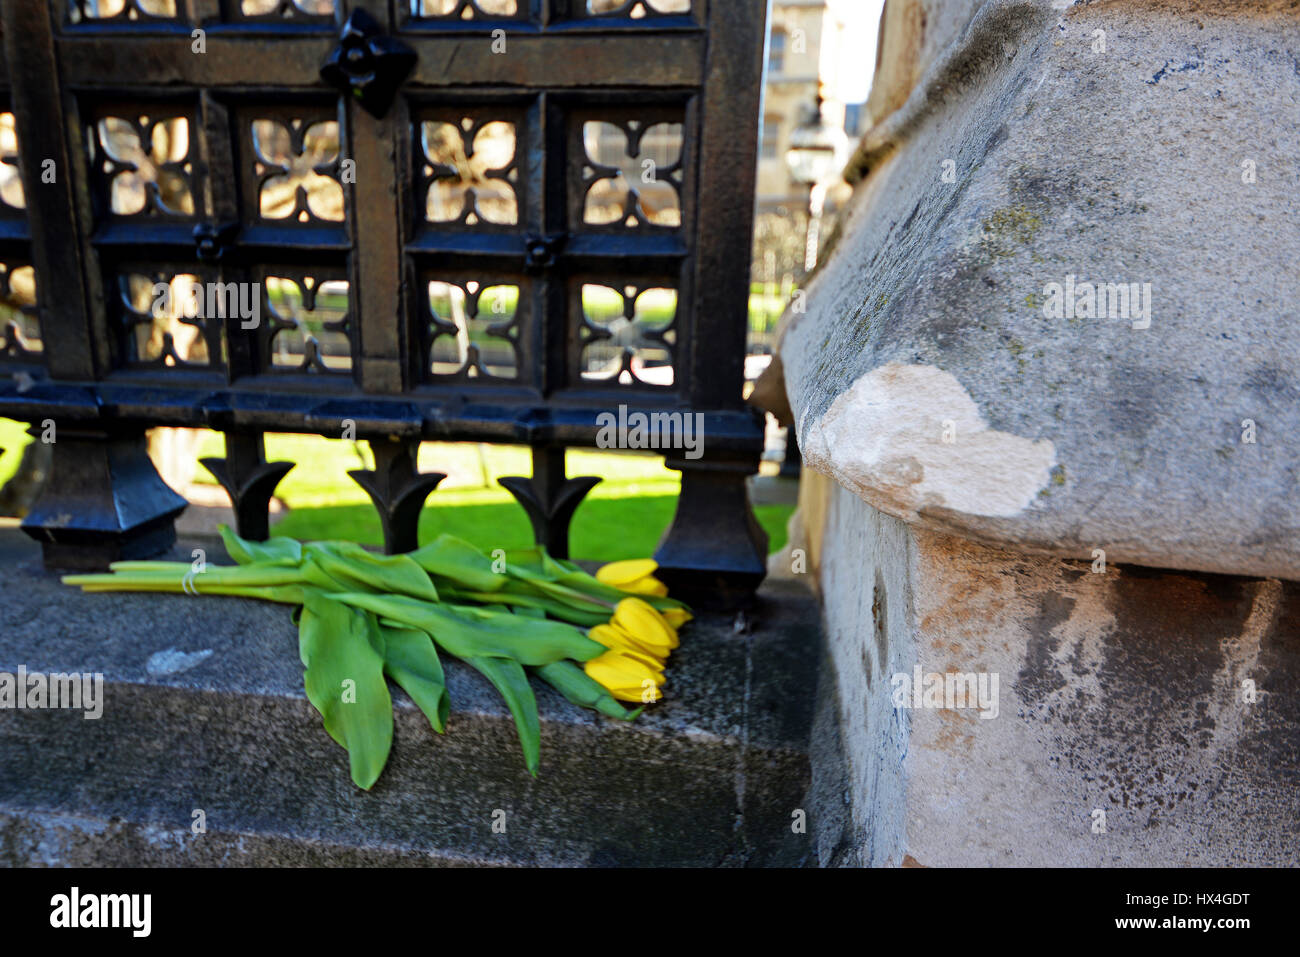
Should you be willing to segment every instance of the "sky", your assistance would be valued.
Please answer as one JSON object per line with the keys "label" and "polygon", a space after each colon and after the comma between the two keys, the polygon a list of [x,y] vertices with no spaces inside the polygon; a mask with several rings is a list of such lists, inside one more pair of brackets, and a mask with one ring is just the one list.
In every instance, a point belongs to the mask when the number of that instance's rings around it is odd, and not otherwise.
{"label": "sky", "polygon": [[829,97],[848,103],[861,103],[867,99],[875,66],[878,29],[884,0],[827,0],[829,15],[845,25],[841,44],[824,43],[821,52],[821,72],[827,83]]}

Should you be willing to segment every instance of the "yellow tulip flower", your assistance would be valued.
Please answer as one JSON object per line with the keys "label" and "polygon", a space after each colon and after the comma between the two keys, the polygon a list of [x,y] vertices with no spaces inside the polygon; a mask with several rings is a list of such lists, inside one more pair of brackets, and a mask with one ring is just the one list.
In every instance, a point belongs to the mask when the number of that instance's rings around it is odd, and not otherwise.
{"label": "yellow tulip flower", "polygon": [[668,623],[660,613],[643,600],[634,597],[630,597],[618,602],[610,624],[620,627],[641,644],[651,649],[657,654],[666,655],[668,651],[679,646],[679,641],[676,630]]}
{"label": "yellow tulip flower", "polygon": [[660,653],[653,647],[643,644],[618,625],[610,623],[595,626],[589,630],[588,637],[612,650],[633,653],[661,663],[667,656],[667,652]]}
{"label": "yellow tulip flower", "polygon": [[583,666],[585,673],[608,690],[613,697],[621,701],[650,703],[658,700],[663,696],[659,689],[666,683],[662,673],[652,670],[646,663],[620,651],[611,650],[586,662]]}
{"label": "yellow tulip flower", "polygon": [[665,666],[663,662],[652,656],[630,650],[620,649],[618,653],[644,665],[655,674],[657,683],[662,685],[665,680]]}
{"label": "yellow tulip flower", "polygon": [[659,566],[652,559],[636,559],[613,562],[605,565],[598,569],[595,575],[598,581],[626,592],[662,597],[668,594],[667,586],[652,576]]}
{"label": "yellow tulip flower", "polygon": [[675,629],[679,629],[689,621],[693,619],[693,615],[684,608],[674,608],[660,611],[659,613],[671,628]]}

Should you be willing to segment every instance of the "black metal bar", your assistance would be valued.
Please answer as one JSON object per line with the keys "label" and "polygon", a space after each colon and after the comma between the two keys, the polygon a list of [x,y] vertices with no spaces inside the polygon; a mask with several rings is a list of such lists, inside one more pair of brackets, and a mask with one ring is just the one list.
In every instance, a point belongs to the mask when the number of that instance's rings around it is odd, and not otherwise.
{"label": "black metal bar", "polygon": [[[694,204],[695,260],[691,277],[693,322],[682,332],[678,361],[685,367],[691,405],[697,409],[736,410],[742,403],[750,259],[736,250],[736,237],[751,237],[760,85],[752,80],[761,74],[766,0],[708,4],[708,80],[700,93]],[[700,459],[669,458],[667,465],[683,473],[676,515],[656,552],[663,580],[675,591],[701,604],[728,607],[743,603],[765,576],[767,535],[756,522],[744,480],[757,472],[762,446],[762,421],[754,414],[752,452],[739,454],[722,447],[705,428]]]}
{"label": "black metal bar", "polygon": [[675,516],[654,556],[660,567],[658,575],[672,593],[700,607],[731,608],[745,605],[765,576],[768,536],[754,517],[748,496],[746,478],[758,471],[759,454],[747,456],[725,457],[711,456],[697,460],[669,458],[666,465],[682,472],[682,482]]}
{"label": "black metal bar", "polygon": [[[82,419],[224,430],[236,428],[338,436],[344,418],[354,419],[359,435],[394,435],[431,441],[485,441],[594,447],[600,427],[597,418],[622,402],[637,410],[680,408],[680,400],[671,395],[609,391],[563,390],[543,403],[538,396],[499,388],[465,391],[432,387],[398,396],[377,396],[339,389],[337,384],[299,375],[261,376],[237,390],[225,389],[220,376],[208,373],[187,377],[175,372],[173,382],[160,386],[156,373],[146,372],[137,376],[118,373],[102,384],[61,383],[40,378],[30,387],[10,379],[0,379],[0,416],[35,422],[49,414]],[[706,451],[761,453],[762,429],[748,409],[702,412]]]}
{"label": "black metal bar", "polygon": [[549,554],[556,558],[569,558],[569,528],[574,513],[588,492],[602,480],[598,477],[586,476],[567,478],[565,472],[565,451],[563,447],[536,446],[532,449],[533,473],[531,477],[502,477],[497,481],[511,492],[528,514],[534,531],[535,541],[546,548]]}
{"label": "black metal bar", "polygon": [[383,530],[386,555],[408,552],[418,547],[418,519],[426,498],[445,477],[445,473],[420,473],[417,466],[419,443],[371,439],[369,443],[375,459],[375,468],[371,470],[353,470],[348,473],[368,494],[379,513]]}
{"label": "black metal bar", "polygon": [[21,525],[24,532],[41,542],[46,565],[59,568],[84,569],[101,568],[114,561],[148,557],[169,549],[175,540],[174,520],[188,503],[161,480],[147,454],[143,429],[115,429],[50,420],[46,425],[33,425],[29,431],[37,441],[50,440],[52,459],[50,472],[40,493]]}
{"label": "black metal bar", "polygon": [[760,74],[764,37],[766,0],[737,0],[709,3],[708,82],[703,90],[698,151],[698,250],[695,275],[702,280],[696,285],[694,315],[708,318],[707,325],[698,321],[689,359],[694,403],[701,408],[735,408],[742,403],[749,285],[750,257],[736,246],[741,236],[748,241],[752,234],[760,84],[752,81]]}
{"label": "black metal bar", "polygon": [[[112,351],[95,267],[84,239],[90,209],[81,146],[81,129],[75,101],[60,86],[53,39],[52,10],[47,5],[5,0],[0,6],[20,150],[20,164],[32,238],[32,259],[40,285],[40,316],[47,372],[56,379],[94,380],[106,369]],[[21,527],[41,542],[46,565],[61,567],[99,567],[112,560],[149,555],[168,548],[174,540],[174,520],[187,504],[160,479],[147,454],[143,427],[59,421],[51,408],[28,420],[53,424],[51,472]]]}
{"label": "black metal bar", "polygon": [[[619,36],[570,34],[547,36],[511,31],[507,57],[492,53],[490,37],[401,35],[404,42],[419,51],[419,60],[405,84],[413,88],[477,88],[486,83],[519,89],[571,89],[625,87],[681,88],[698,86],[702,78],[704,41],[699,35],[655,33],[642,29]],[[306,36],[297,31],[280,30],[270,38],[213,26],[207,28],[206,53],[198,57],[191,52],[186,26],[162,44],[157,36],[116,33],[108,43],[103,35],[69,35],[58,38],[59,57],[66,63],[64,81],[74,89],[119,89],[169,83],[216,89],[277,87],[295,91],[328,89],[318,70],[331,57],[339,41],[336,36]],[[142,76],[138,66],[150,62],[153,75]]]}
{"label": "black metal bar", "polygon": [[76,162],[65,133],[76,126],[76,120],[65,115],[69,102],[59,84],[49,5],[18,0],[4,0],[0,5],[19,148],[19,161],[32,238],[32,260],[41,286],[40,303],[43,336],[59,346],[46,352],[47,371],[56,378],[87,380],[96,378],[108,361],[101,309],[95,309],[83,283],[91,271],[84,259],[78,215],[78,188],[83,201],[87,195],[77,177],[82,163]]}
{"label": "black metal bar", "polygon": [[236,530],[241,537],[262,542],[269,537],[269,505],[279,481],[294,467],[294,463],[285,461],[266,462],[263,433],[227,432],[225,436],[226,454],[224,458],[210,457],[199,460],[212,473],[230,496],[235,514]]}
{"label": "black metal bar", "polygon": [[[349,147],[348,156],[355,164],[356,182],[350,191],[349,215],[356,235],[366,239],[354,245],[351,298],[358,321],[360,341],[358,379],[365,392],[394,393],[403,391],[409,384],[409,367],[403,358],[411,343],[401,251],[407,213],[403,183],[410,181],[408,128],[411,120],[405,99],[400,98],[380,118],[351,98],[347,98],[346,140]],[[387,17],[380,9],[374,19]],[[372,4],[381,8],[388,4]]]}

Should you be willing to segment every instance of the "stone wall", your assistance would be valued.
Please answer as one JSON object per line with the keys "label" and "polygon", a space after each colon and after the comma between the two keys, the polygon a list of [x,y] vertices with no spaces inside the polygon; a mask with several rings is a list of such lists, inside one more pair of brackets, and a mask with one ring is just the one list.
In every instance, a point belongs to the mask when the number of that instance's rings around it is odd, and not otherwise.
{"label": "stone wall", "polygon": [[[789,316],[780,347],[786,389],[807,467],[792,543],[822,593],[830,652],[822,698],[844,752],[851,822],[823,838],[823,862],[877,864],[1300,864],[1300,475],[1300,330],[1293,315],[1300,288],[1300,6],[1289,2],[902,2],[889,0],[869,130],[851,168],[856,192],[836,242],[809,288],[804,313]],[[919,673],[998,677],[997,717],[981,718],[976,708],[896,706],[893,680]],[[773,570],[801,567],[787,553]],[[1087,307],[1086,283],[1104,303]]]}
{"label": "stone wall", "polygon": [[[783,339],[782,359],[805,459],[883,510],[939,530],[1081,557],[1102,546],[1113,560],[1220,572],[1300,577],[1300,336],[1295,335],[1294,304],[1300,300],[1300,171],[1300,12],[1291,4],[1097,3],[1055,12],[1048,3],[993,1],[933,61],[905,103],[867,134],[860,157],[867,170],[840,236]],[[1101,288],[1103,318],[1089,318],[1082,298],[1053,318],[1053,287]],[[1135,283],[1140,291],[1125,316],[1119,292]],[[944,444],[945,423],[952,423],[955,442]]]}
{"label": "stone wall", "polygon": [[[878,511],[832,481],[806,474],[800,510],[825,507],[820,576],[831,661],[821,694],[831,700],[842,753],[845,794],[820,795],[830,806],[847,798],[852,820],[835,834],[818,833],[822,863],[847,841],[852,852],[835,862],[869,865],[988,866],[1293,865],[1300,859],[1300,583],[1083,562],[998,549],[910,525]],[[998,675],[996,712],[981,718],[979,708],[894,707],[895,675],[912,676],[918,666],[923,673]]]}

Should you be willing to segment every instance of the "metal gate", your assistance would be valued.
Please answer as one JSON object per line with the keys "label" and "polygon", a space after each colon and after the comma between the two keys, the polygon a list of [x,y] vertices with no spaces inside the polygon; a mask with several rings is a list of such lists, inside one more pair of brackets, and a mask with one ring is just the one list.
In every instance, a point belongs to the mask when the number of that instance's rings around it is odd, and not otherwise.
{"label": "metal gate", "polygon": [[379,509],[389,552],[414,548],[419,508],[442,476],[417,471],[415,452],[421,439],[520,442],[533,447],[534,475],[504,481],[530,514],[538,540],[565,554],[570,516],[596,479],[565,476],[564,447],[594,444],[610,415],[703,413],[702,447],[664,451],[683,479],[676,516],[656,554],[670,585],[696,596],[732,599],[756,586],[763,574],[767,538],[753,519],[743,481],[758,468],[762,424],[741,400],[765,0],[0,0],[4,40],[0,173],[16,169],[0,185],[0,296],[8,315],[0,341],[0,414],[54,429],[52,474],[23,528],[43,543],[47,564],[85,567],[168,548],[183,501],[161,481],[145,453],[144,429],[157,425],[209,427],[226,433],[226,457],[206,461],[232,496],[242,534],[265,537],[269,497],[291,463],[265,462],[263,431],[349,434],[370,441],[376,468],[354,474]]}

